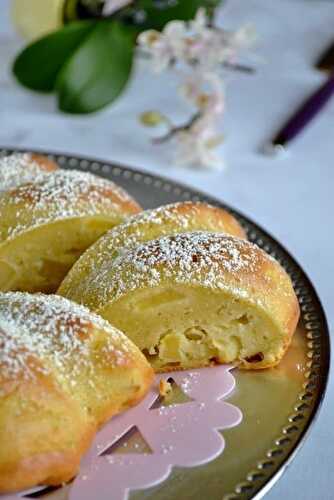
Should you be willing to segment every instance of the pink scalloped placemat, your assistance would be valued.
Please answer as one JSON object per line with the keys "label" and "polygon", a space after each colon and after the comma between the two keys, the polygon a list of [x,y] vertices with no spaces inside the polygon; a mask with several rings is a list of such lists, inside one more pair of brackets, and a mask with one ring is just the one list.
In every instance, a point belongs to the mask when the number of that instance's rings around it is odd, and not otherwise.
{"label": "pink scalloped placemat", "polygon": [[[225,444],[224,438],[219,431],[238,425],[242,419],[241,410],[223,399],[233,391],[236,382],[230,371],[234,367],[227,365],[207,368],[157,375],[150,391],[140,404],[110,420],[97,435],[89,451],[82,460],[80,472],[73,482],[69,494],[69,500],[91,500],[96,497],[100,500],[126,500],[130,491],[154,486],[167,478],[173,466],[190,467],[198,466],[209,462],[223,452]],[[135,427],[149,447],[149,452],[140,453],[129,450],[126,454],[112,451],[121,439]],[[163,399],[158,407],[160,381],[172,379],[188,398],[186,402],[164,406]],[[0,496],[0,500],[16,500],[23,497],[29,493],[25,491],[16,494]]]}

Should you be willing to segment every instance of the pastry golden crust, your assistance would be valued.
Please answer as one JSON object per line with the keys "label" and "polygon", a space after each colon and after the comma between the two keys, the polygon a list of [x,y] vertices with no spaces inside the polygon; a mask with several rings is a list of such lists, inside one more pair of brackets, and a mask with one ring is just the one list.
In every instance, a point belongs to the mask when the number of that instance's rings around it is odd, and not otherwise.
{"label": "pastry golden crust", "polygon": [[59,484],[70,479],[77,472],[81,456],[90,444],[97,428],[113,415],[137,402],[146,394],[153,377],[153,371],[137,347],[121,333],[101,318],[82,307],[58,296],[33,295],[17,292],[0,294],[0,492],[11,491],[31,487],[37,484]]}
{"label": "pastry golden crust", "polygon": [[277,262],[254,244],[238,238],[222,234],[203,232],[196,232],[165,237],[140,245],[123,253],[97,274],[90,288],[82,291],[82,302],[90,302],[90,295],[94,295],[95,311],[119,328],[145,353],[156,371],[168,371],[173,369],[190,368],[209,365],[213,362],[224,363],[234,363],[245,369],[259,369],[274,366],[279,362],[290,342],[299,317],[299,306],[289,277]]}
{"label": "pastry golden crust", "polygon": [[129,216],[140,211],[139,205],[122,189],[110,181],[83,172],[59,170],[38,178],[34,181],[0,193],[0,290],[44,291],[49,292],[55,291],[72,265],[85,250],[109,229],[125,220]]}
{"label": "pastry golden crust", "polygon": [[32,182],[37,178],[41,178],[45,175],[58,169],[58,167],[56,163],[44,156],[31,153],[18,153],[0,158],[0,192],[17,187],[28,182]]}
{"label": "pastry golden crust", "polygon": [[97,306],[93,292],[88,296],[84,291],[92,287],[102,269],[106,269],[117,256],[119,251],[124,251],[125,248],[134,248],[139,244],[163,236],[200,230],[231,234],[246,239],[246,234],[235,218],[225,210],[202,202],[180,202],[141,212],[107,233],[88,249],[75,264],[68,274],[59,288],[58,293],[65,296],[70,295],[72,299],[93,309]]}
{"label": "pastry golden crust", "polygon": [[47,172],[51,172],[56,170],[59,168],[57,164],[52,160],[51,160],[47,157],[46,156],[34,153],[25,153],[29,155],[30,155],[31,160],[39,165],[40,169]]}

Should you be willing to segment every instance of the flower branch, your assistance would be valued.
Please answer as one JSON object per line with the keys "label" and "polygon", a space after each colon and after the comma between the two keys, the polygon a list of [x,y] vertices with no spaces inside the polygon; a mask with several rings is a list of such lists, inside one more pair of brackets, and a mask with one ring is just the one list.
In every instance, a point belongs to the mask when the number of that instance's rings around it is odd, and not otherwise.
{"label": "flower branch", "polygon": [[[172,67],[183,70],[184,81],[180,88],[180,93],[195,110],[187,122],[180,126],[175,126],[169,123],[167,134],[153,140],[154,143],[163,143],[172,140],[176,146],[177,162],[196,166],[221,167],[223,162],[213,149],[222,142],[222,134],[217,131],[218,124],[223,113],[225,99],[222,69],[231,69],[253,74],[254,68],[237,63],[236,58],[241,50],[250,46],[254,38],[254,31],[248,25],[234,32],[215,27],[212,21],[207,15],[205,9],[199,9],[194,19],[188,22],[176,21],[169,22],[161,32],[154,30],[149,30],[140,34],[137,40],[140,50],[149,57],[153,72],[159,73]],[[160,122],[167,124],[168,120],[164,115]]]}

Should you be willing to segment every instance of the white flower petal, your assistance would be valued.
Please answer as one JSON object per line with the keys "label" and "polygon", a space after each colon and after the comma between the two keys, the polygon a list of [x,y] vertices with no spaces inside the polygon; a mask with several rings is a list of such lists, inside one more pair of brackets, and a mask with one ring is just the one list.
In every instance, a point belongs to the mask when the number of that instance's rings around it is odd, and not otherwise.
{"label": "white flower petal", "polygon": [[253,25],[248,24],[235,31],[232,37],[232,43],[236,49],[247,48],[251,46],[255,41],[257,38],[257,34],[255,29]]}
{"label": "white flower petal", "polygon": [[193,21],[190,22],[190,29],[195,33],[201,33],[206,27],[207,23],[207,19],[206,12],[204,8],[199,8]]}
{"label": "white flower petal", "polygon": [[156,30],[150,29],[151,30],[142,31],[137,38],[137,43],[142,46],[150,48],[156,44],[161,38],[161,33]]}
{"label": "white flower petal", "polygon": [[176,21],[171,21],[165,25],[164,29],[163,30],[163,35],[168,38],[172,39],[176,37],[177,38],[181,38],[187,35],[187,29],[186,25],[183,21],[175,20]]}
{"label": "white flower petal", "polygon": [[[201,132],[193,126],[190,129],[181,131],[176,134],[174,138],[176,146],[176,160],[178,164],[189,165],[196,167],[223,168],[223,162],[219,155],[214,153],[210,141],[214,138],[212,134],[212,129],[211,125],[208,129],[204,128]],[[209,133],[211,137],[207,137]]]}

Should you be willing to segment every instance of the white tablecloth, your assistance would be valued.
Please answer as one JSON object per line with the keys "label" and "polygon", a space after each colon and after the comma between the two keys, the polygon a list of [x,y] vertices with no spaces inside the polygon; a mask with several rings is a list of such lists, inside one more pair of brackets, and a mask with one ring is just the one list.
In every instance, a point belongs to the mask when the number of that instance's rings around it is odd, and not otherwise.
{"label": "white tablecloth", "polygon": [[[252,22],[256,27],[259,37],[257,53],[259,60],[257,74],[252,76],[233,73],[227,82],[227,111],[221,125],[227,139],[221,149],[227,165],[226,172],[216,172],[180,168],[172,165],[169,148],[152,146],[149,140],[150,130],[142,128],[137,119],[139,112],[158,107],[172,114],[175,121],[183,122],[187,111],[175,93],[177,81],[171,76],[155,77],[139,66],[128,90],[117,103],[103,112],[90,116],[67,116],[56,111],[55,97],[35,94],[22,88],[11,78],[8,65],[23,42],[15,34],[9,20],[9,0],[1,0],[0,31],[0,145],[39,148],[88,155],[122,163],[185,182],[225,201],[251,217],[281,241],[301,264],[312,280],[326,309],[330,327],[334,327],[333,291],[334,268],[334,238],[333,234],[334,196],[334,98],[322,113],[292,145],[286,157],[272,158],[259,154],[259,148],[273,134],[303,97],[318,87],[325,77],[313,68],[313,63],[329,42],[334,39],[334,2],[315,0],[230,0],[222,10],[221,19],[226,26],[235,27],[244,22]],[[320,417],[304,447],[280,482],[265,498],[273,500],[284,498],[288,500],[334,499],[334,424],[334,388],[331,382]]]}

